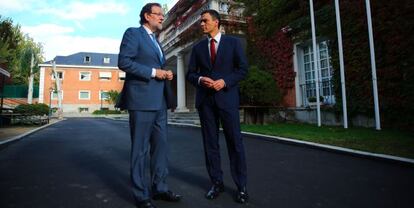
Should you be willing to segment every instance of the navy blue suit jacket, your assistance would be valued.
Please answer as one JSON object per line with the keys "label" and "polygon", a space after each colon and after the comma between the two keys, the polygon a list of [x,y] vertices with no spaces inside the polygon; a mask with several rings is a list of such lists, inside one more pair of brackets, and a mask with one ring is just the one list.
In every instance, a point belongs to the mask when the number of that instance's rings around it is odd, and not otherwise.
{"label": "navy blue suit jacket", "polygon": [[174,107],[174,103],[175,97],[173,96],[168,82],[164,80],[159,80],[151,78],[152,68],[164,68],[163,63],[165,63],[165,59],[160,60],[159,51],[152,41],[146,30],[142,26],[138,28],[128,28],[125,32],[120,47],[120,51],[118,59],[118,68],[126,72],[126,76],[124,85],[119,99],[116,105],[117,108],[132,110],[159,110],[163,108],[163,99],[166,99],[166,103],[169,108]]}
{"label": "navy blue suit jacket", "polygon": [[[246,76],[248,68],[247,60],[243,51],[240,40],[237,38],[225,35],[222,35],[220,41],[219,46],[217,50],[215,64],[211,63],[210,58],[207,38],[199,42],[193,47],[186,77],[188,81],[192,83],[197,88],[196,99],[196,106],[198,109],[205,99],[208,95],[214,96],[215,102],[218,107],[223,109],[228,108],[239,108],[239,87],[238,82]],[[208,89],[198,84],[199,76],[208,77],[214,80],[223,79],[226,84],[225,88],[217,92],[211,89]]]}

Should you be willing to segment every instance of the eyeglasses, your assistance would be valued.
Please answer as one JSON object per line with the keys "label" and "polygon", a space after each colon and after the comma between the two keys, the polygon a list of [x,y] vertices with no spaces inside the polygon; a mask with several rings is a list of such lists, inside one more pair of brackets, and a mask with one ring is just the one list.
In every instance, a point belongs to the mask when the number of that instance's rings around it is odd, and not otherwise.
{"label": "eyeglasses", "polygon": [[161,13],[151,13],[149,14],[153,14],[157,16],[164,17],[165,17],[165,15]]}

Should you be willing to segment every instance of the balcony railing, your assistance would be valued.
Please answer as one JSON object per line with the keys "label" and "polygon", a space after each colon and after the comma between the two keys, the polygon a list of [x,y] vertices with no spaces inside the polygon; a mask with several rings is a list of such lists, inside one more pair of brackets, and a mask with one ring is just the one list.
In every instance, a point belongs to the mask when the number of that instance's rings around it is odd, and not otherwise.
{"label": "balcony railing", "polygon": [[[332,80],[324,80],[320,82],[320,84],[319,95],[323,97],[323,101],[319,102],[323,105],[331,105],[335,104],[335,99]],[[300,86],[302,94],[302,105],[305,106],[309,106],[309,103],[308,98],[311,97],[315,97],[316,99],[316,94],[315,83],[313,82],[309,82],[311,83],[300,84]]]}
{"label": "balcony railing", "polygon": [[164,50],[166,50],[170,47],[167,45],[171,45],[169,43],[173,41],[176,42],[175,40],[180,34],[186,30],[195,23],[199,21],[201,12],[210,8],[210,7],[209,3],[207,3],[195,12],[189,17],[173,31],[169,33],[168,34],[165,38],[165,39],[161,41],[161,43],[164,48]]}

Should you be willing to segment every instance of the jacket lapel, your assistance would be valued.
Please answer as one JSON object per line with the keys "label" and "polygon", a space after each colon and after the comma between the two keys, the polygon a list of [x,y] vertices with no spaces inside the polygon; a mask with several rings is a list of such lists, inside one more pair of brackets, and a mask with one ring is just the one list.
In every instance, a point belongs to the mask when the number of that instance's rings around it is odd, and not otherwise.
{"label": "jacket lapel", "polygon": [[221,60],[222,54],[224,50],[226,42],[226,38],[225,35],[222,34],[221,37],[218,48],[217,49],[215,62],[214,66],[219,65]]}
{"label": "jacket lapel", "polygon": [[143,26],[140,27],[140,28],[143,36],[146,41],[150,46],[160,62],[161,59],[158,48],[155,46],[150,36],[147,32]]}
{"label": "jacket lapel", "polygon": [[204,61],[208,64],[208,68],[211,72],[212,68],[212,65],[209,52],[208,42],[208,38],[207,38],[202,42],[201,46],[203,54],[205,54],[204,57]]}

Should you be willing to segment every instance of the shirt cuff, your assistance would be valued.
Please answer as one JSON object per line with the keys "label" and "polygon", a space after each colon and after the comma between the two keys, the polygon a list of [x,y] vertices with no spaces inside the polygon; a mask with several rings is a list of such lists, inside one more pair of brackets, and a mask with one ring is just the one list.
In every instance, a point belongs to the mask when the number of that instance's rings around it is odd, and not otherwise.
{"label": "shirt cuff", "polygon": [[200,85],[201,79],[204,77],[200,76],[198,79],[198,85]]}
{"label": "shirt cuff", "polygon": [[156,69],[154,68],[152,68],[151,78],[155,78],[156,76]]}

